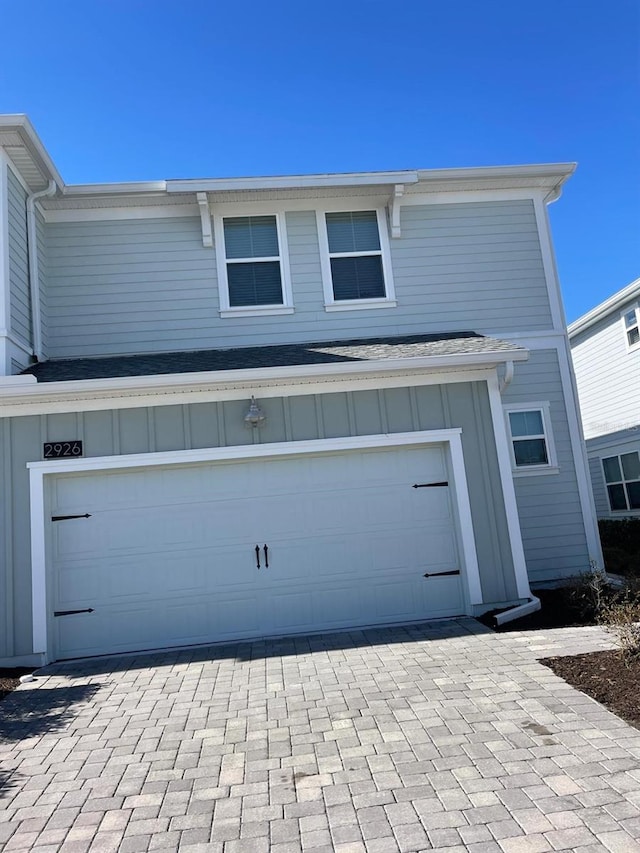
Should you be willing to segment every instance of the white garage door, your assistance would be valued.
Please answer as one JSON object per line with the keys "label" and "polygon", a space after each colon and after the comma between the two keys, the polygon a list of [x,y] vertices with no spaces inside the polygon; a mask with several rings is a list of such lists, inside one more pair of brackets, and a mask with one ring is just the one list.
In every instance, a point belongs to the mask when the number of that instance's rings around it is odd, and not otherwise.
{"label": "white garage door", "polygon": [[455,528],[444,447],[440,446],[336,453],[106,472],[57,475],[51,479],[50,565],[57,657],[61,658],[408,621],[459,614],[464,610]]}

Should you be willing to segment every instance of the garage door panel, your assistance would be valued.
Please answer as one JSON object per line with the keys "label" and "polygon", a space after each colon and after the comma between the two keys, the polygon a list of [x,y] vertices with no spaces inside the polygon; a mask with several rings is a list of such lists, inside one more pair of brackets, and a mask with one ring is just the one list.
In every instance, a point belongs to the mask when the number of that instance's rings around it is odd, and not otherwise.
{"label": "garage door panel", "polygon": [[[57,505],[93,513],[91,519],[53,524],[52,570],[56,575],[54,609],[95,608],[95,613],[56,620],[60,657],[161,647],[421,619],[464,611],[459,577],[426,588],[425,571],[459,569],[454,519],[448,488],[412,489],[413,482],[444,481],[448,475],[443,447],[341,452],[276,459],[227,462],[54,478],[51,494]],[[256,565],[255,545],[259,545],[260,569]],[[265,564],[264,545],[268,546],[269,568]]]}

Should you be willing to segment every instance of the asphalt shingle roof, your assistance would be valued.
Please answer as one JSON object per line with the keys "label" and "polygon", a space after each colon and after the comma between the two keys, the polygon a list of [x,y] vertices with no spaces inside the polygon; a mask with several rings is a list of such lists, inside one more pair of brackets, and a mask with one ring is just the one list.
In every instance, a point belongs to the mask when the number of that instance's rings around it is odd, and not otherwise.
{"label": "asphalt shingle roof", "polygon": [[52,360],[35,364],[22,372],[34,375],[39,382],[62,381],[212,371],[220,371],[375,360],[497,352],[506,354],[521,351],[521,347],[506,341],[488,337],[469,331],[451,333],[363,339],[184,352],[173,352],[137,355]]}

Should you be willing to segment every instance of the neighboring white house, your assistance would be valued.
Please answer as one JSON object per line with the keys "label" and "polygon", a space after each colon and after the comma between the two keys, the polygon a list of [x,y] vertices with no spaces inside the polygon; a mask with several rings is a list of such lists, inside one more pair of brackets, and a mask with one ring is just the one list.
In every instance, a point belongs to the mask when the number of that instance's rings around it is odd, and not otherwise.
{"label": "neighboring white house", "polygon": [[25,116],[0,118],[0,421],[3,547],[0,551],[0,663],[36,662],[78,656],[426,620],[531,602],[530,584],[573,575],[601,556],[571,371],[569,348],[546,211],[574,169],[567,164],[66,186]]}
{"label": "neighboring white house", "polygon": [[597,512],[599,518],[640,517],[640,277],[571,324],[568,328]]}

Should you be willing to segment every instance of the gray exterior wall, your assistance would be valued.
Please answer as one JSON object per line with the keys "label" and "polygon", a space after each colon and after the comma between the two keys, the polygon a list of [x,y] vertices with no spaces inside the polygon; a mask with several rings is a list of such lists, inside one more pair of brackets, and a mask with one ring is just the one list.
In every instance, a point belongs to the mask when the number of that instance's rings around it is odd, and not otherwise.
{"label": "gray exterior wall", "polygon": [[401,208],[402,237],[391,241],[391,254],[398,307],[359,311],[325,312],[315,212],[287,212],[286,219],[295,314],[266,317],[220,317],[214,249],[203,247],[199,217],[47,224],[47,330],[50,358],[209,348],[460,330],[492,331],[543,330],[552,326],[536,223],[532,200],[407,206]]}
{"label": "gray exterior wall", "polygon": [[624,430],[594,438],[586,442],[589,465],[597,516],[601,518],[618,518],[634,516],[639,518],[640,510],[635,510],[624,512],[611,512],[609,505],[601,460],[607,457],[623,454],[635,451],[640,453],[640,429]]}
{"label": "gray exterior wall", "polygon": [[586,534],[579,497],[557,352],[553,350],[532,351],[528,362],[516,364],[514,380],[503,395],[503,404],[549,402],[553,436],[560,472],[541,475],[521,475],[514,478],[517,502],[529,576],[532,582],[574,575],[588,569],[590,557],[586,541]]}
{"label": "gray exterior wall", "polygon": [[10,305],[10,320],[12,333],[23,342],[30,345],[32,341],[32,327],[27,238],[26,213],[26,201],[27,195],[12,170],[8,167],[9,261]]}
{"label": "gray exterior wall", "polygon": [[578,389],[582,420],[586,439],[617,432],[632,426],[640,425],[640,349],[629,351],[626,344],[625,334],[620,315],[638,302],[637,298],[571,339],[572,356]]}
{"label": "gray exterior wall", "polygon": [[[241,401],[0,419],[3,545],[0,554],[0,604],[4,628],[0,633],[0,658],[31,653],[31,596],[29,526],[29,487],[26,463],[40,459],[43,440],[83,439],[86,457],[224,446],[250,443],[254,434],[247,431],[242,422],[247,404]],[[464,452],[484,599],[489,602],[503,602],[517,598],[504,505],[500,497],[501,489],[487,392],[485,383],[463,383],[446,385],[270,399],[263,401],[268,418],[264,427],[254,435],[261,442],[294,441],[351,435],[462,427]]]}

